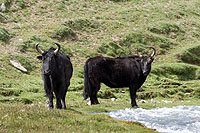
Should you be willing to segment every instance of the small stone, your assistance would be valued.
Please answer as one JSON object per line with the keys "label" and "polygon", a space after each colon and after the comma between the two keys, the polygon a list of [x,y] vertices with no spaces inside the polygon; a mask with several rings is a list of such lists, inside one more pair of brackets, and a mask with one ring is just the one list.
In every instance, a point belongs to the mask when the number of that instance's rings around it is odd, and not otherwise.
{"label": "small stone", "polygon": [[155,102],[154,101],[154,99],[151,99],[151,103]]}
{"label": "small stone", "polygon": [[121,93],[125,93],[125,89],[123,89],[122,88]]}
{"label": "small stone", "polygon": [[1,9],[2,11],[6,11],[6,8],[5,3],[2,3],[1,5]]}
{"label": "small stone", "polygon": [[173,103],[173,101],[162,100],[162,102],[167,103]]}
{"label": "small stone", "polygon": [[146,103],[146,100],[140,100],[139,103]]}
{"label": "small stone", "polygon": [[116,98],[111,98],[111,101],[116,101]]}
{"label": "small stone", "polygon": [[91,101],[90,100],[87,104],[87,105],[91,105]]}

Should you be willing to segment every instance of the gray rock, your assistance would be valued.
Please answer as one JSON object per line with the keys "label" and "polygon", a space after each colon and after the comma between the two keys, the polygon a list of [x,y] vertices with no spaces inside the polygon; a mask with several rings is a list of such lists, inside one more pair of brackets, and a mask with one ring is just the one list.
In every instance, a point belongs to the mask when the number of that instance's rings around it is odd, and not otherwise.
{"label": "gray rock", "polygon": [[22,71],[23,72],[27,72],[27,70],[21,65],[22,64],[17,61],[11,60],[10,59],[10,63],[16,68]]}

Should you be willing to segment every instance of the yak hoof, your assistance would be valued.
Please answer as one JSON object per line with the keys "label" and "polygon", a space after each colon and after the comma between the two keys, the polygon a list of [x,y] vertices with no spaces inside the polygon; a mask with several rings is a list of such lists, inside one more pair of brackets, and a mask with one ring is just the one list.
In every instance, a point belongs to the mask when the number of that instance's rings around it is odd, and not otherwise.
{"label": "yak hoof", "polygon": [[55,107],[58,109],[62,109],[62,107]]}
{"label": "yak hoof", "polygon": [[96,105],[101,103],[98,102],[95,102],[91,103],[91,105]]}
{"label": "yak hoof", "polygon": [[53,109],[54,107],[53,102],[49,102],[49,109]]}
{"label": "yak hoof", "polygon": [[53,107],[51,106],[49,106],[49,109],[53,109]]}
{"label": "yak hoof", "polygon": [[133,108],[138,108],[138,105],[132,105]]}

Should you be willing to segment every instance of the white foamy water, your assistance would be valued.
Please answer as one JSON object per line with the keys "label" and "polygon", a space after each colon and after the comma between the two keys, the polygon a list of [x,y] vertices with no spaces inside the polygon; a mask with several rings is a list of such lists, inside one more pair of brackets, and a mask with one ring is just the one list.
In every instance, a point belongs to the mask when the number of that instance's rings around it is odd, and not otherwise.
{"label": "white foamy water", "polygon": [[157,129],[155,130],[159,132],[178,133],[200,133],[200,106],[175,106],[177,107],[169,108],[157,108],[151,109],[149,110],[140,108],[134,109],[129,109],[121,110],[110,112],[105,114],[109,115],[114,118],[119,120],[132,121],[140,122],[141,123],[147,127],[153,129]]}

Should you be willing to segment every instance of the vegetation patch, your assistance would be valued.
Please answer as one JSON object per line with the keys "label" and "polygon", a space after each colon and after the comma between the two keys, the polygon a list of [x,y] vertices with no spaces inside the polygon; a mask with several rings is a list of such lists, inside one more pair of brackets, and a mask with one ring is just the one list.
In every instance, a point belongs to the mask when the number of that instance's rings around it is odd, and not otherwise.
{"label": "vegetation patch", "polygon": [[194,93],[195,93],[195,97],[199,99],[200,99],[200,88],[198,89],[196,89]]}
{"label": "vegetation patch", "polygon": [[109,90],[104,90],[106,91],[100,91],[97,93],[97,97],[99,97],[105,99],[113,98],[117,98],[113,92]]}
{"label": "vegetation patch", "polygon": [[0,14],[0,23],[6,23],[7,22],[7,18],[2,14]]}
{"label": "vegetation patch", "polygon": [[133,125],[138,125],[144,127],[146,127],[144,125],[138,122],[129,121],[117,120],[119,122]]}
{"label": "vegetation patch", "polygon": [[193,46],[183,50],[181,53],[177,54],[177,58],[181,60],[186,63],[197,65],[200,65],[200,51],[199,53],[200,49],[200,44],[196,44]]}
{"label": "vegetation patch", "polygon": [[83,84],[74,84],[69,87],[69,91],[74,91],[83,90],[84,86]]}
{"label": "vegetation patch", "polygon": [[148,28],[151,32],[158,34],[162,34],[166,35],[171,38],[174,39],[178,37],[176,36],[182,35],[184,32],[180,26],[174,23],[168,22],[158,22],[160,23],[156,23],[152,26]]}
{"label": "vegetation patch", "polygon": [[37,88],[31,88],[26,91],[30,92],[37,93],[39,92],[39,89]]}
{"label": "vegetation patch", "polygon": [[74,91],[83,90],[84,87],[83,83],[83,79],[81,78],[75,78],[77,79],[72,79],[71,82],[71,84],[69,88],[68,87],[69,91]]}
{"label": "vegetation patch", "polygon": [[111,0],[110,1],[118,2],[122,2],[131,1],[129,0]]}
{"label": "vegetation patch", "polygon": [[22,98],[18,101],[20,101],[24,104],[32,104],[33,102],[33,101],[27,98]]}
{"label": "vegetation patch", "polygon": [[78,19],[74,20],[70,20],[66,22],[67,25],[74,30],[75,30],[78,31],[76,30],[83,31],[87,31],[89,28],[96,29],[99,27],[99,23],[93,20],[85,19]]}
{"label": "vegetation patch", "polygon": [[61,53],[63,53],[71,57],[73,56],[73,54],[70,48],[66,47],[67,46],[62,46],[61,49]]}
{"label": "vegetation patch", "polygon": [[195,66],[187,64],[181,63],[173,63],[169,64],[159,65],[153,68],[152,73],[157,75],[158,76],[162,76],[166,77],[170,79],[181,80],[185,81],[192,80],[200,79],[199,72],[200,74],[200,67]]}
{"label": "vegetation patch", "polygon": [[5,88],[7,89],[1,89],[0,91],[0,95],[8,97],[6,96],[18,96],[24,91],[16,89],[11,89]]}
{"label": "vegetation patch", "polygon": [[77,34],[73,31],[74,30],[69,27],[68,26],[68,25],[64,23],[65,24],[61,24],[58,28],[55,29],[55,35],[52,37],[55,38],[61,41],[68,40],[78,40],[78,38]]}
{"label": "vegetation patch", "polygon": [[162,98],[169,98],[169,94],[164,91],[162,92],[142,92],[137,94],[137,98],[140,99],[145,99],[145,100],[159,97]]}
{"label": "vegetation patch", "polygon": [[49,46],[53,44],[54,43],[50,44],[50,42],[48,40],[43,38],[39,35],[34,35],[30,36],[27,40],[22,41],[24,40],[21,41],[17,44],[16,45],[17,47],[20,51],[21,52],[25,53],[29,51],[33,52],[32,51],[34,50],[35,52],[35,44],[38,43],[42,45],[40,45],[41,49],[46,50]]}
{"label": "vegetation patch", "polygon": [[78,32],[81,31],[79,32],[85,31],[89,31],[89,29],[94,29],[98,28],[99,24],[96,22],[92,20],[84,19],[78,19],[74,20],[68,20],[67,22],[63,23],[58,27],[55,29],[54,33],[53,38],[55,38],[61,41],[68,40],[78,40]]}
{"label": "vegetation patch", "polygon": [[24,0],[16,0],[17,4],[20,9],[25,9],[27,6]]}
{"label": "vegetation patch", "polygon": [[5,42],[7,42],[11,39],[12,35],[4,28],[0,28],[0,41]]}
{"label": "vegetation patch", "polygon": [[133,54],[133,50],[135,54],[136,53],[136,51],[140,52],[143,54],[147,54],[149,50],[150,49],[146,50],[148,46],[152,46],[157,47],[157,53],[159,54],[163,54],[168,50],[174,46],[178,44],[174,42],[174,41],[168,38],[147,32],[134,32],[134,33],[127,35],[123,40],[116,42],[111,42],[107,44],[104,44],[98,48],[98,52],[101,53],[106,54],[110,56],[122,56],[129,55]]}

